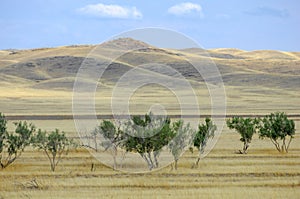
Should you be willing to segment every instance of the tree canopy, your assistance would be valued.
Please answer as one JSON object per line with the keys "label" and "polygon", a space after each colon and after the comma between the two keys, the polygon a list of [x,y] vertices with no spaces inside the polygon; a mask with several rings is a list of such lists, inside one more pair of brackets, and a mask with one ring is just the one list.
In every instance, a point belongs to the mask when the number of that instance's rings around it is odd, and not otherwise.
{"label": "tree canopy", "polygon": [[278,151],[281,152],[288,152],[289,147],[291,142],[294,137],[296,129],[295,128],[295,124],[293,120],[288,119],[286,114],[282,112],[276,112],[265,116],[261,121],[260,125],[259,126],[259,135],[261,139],[265,138],[269,138],[275,146]]}
{"label": "tree canopy", "polygon": [[242,150],[240,150],[240,153],[243,154],[247,154],[248,152],[249,146],[252,140],[252,138],[257,129],[257,126],[259,122],[259,120],[255,118],[251,118],[235,117],[231,118],[233,119],[228,119],[227,122],[227,126],[231,129],[235,129],[240,135],[241,136],[240,141],[243,142],[244,145]]}

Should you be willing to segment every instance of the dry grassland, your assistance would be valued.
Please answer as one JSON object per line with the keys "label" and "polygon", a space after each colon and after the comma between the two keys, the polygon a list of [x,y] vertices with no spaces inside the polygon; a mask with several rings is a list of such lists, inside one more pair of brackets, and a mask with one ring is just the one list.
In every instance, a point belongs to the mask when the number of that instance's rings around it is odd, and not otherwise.
{"label": "dry grassland", "polygon": [[[262,198],[298,198],[300,193],[300,135],[296,136],[291,145],[291,151],[287,154],[279,154],[269,140],[259,140],[256,134],[248,155],[234,154],[242,145],[239,141],[239,135],[224,128],[218,143],[208,156],[202,159],[198,168],[192,169],[191,166],[195,160],[196,154],[186,152],[180,160],[178,171],[172,170],[170,166],[150,173],[139,173],[131,174],[113,170],[97,161],[88,151],[81,149],[71,152],[59,165],[56,172],[50,172],[50,167],[46,158],[42,152],[32,151],[25,152],[23,156],[7,169],[0,171],[1,180],[0,185],[0,197],[5,198]],[[95,170],[91,171],[91,164],[95,164]],[[299,121],[296,128],[300,127]]]}
{"label": "dry grassland", "polygon": [[[300,125],[299,118],[291,118],[296,120],[296,138],[292,141],[289,154],[279,154],[269,140],[260,140],[255,136],[248,155],[235,154],[235,151],[242,148],[242,144],[239,140],[239,135],[229,130],[225,127],[215,147],[205,158],[201,160],[199,168],[191,169],[197,155],[186,152],[180,160],[177,171],[171,170],[171,166],[149,173],[140,173],[132,174],[116,171],[102,164],[83,148],[71,152],[62,161],[54,173],[50,171],[50,166],[46,157],[42,152],[28,150],[24,152],[21,158],[4,170],[0,170],[0,199],[7,198],[192,198],[300,198],[300,138],[299,133]],[[68,116],[72,115],[72,90],[77,71],[82,61],[93,48],[93,46],[71,46],[67,47],[36,49],[19,51],[0,51],[0,111],[8,116],[19,115],[51,115]],[[211,58],[216,64],[222,75],[226,91],[227,114],[257,114],[262,115],[277,111],[283,111],[289,114],[300,114],[299,74],[300,55],[298,52],[256,51],[249,52],[236,49],[213,49],[209,51]],[[166,63],[175,68],[179,66],[183,69],[188,69],[188,65],[184,62],[185,58],[202,58],[206,56],[201,49],[188,49],[182,50],[158,49],[151,47],[145,50],[123,55],[116,63],[121,67],[111,67],[107,72],[106,76],[98,82],[99,87],[95,95],[96,109],[97,114],[111,114],[111,96],[114,81],[127,70],[145,62],[155,60],[162,63]],[[162,88],[154,87],[145,89],[138,89],[132,96],[130,106],[132,113],[146,113],[149,109],[149,105],[159,103],[165,106],[169,114],[179,114],[179,105],[173,93]],[[210,114],[211,103],[207,89],[204,83],[195,81],[194,74],[191,70],[186,72],[186,77],[192,84],[199,101],[201,114]],[[52,130],[57,127],[73,137],[77,135],[73,120],[32,120],[39,129]],[[107,54],[117,52],[116,49],[122,49],[118,43],[107,43]],[[9,130],[13,130],[13,121],[9,121]],[[133,46],[146,44],[131,41]],[[91,164],[95,164],[95,170],[91,171]],[[180,94],[187,95],[183,89]],[[141,158],[141,163],[133,163],[143,165],[144,163]],[[107,60],[106,56],[99,59]],[[131,45],[123,47],[130,49]],[[140,59],[136,59],[137,54]]]}

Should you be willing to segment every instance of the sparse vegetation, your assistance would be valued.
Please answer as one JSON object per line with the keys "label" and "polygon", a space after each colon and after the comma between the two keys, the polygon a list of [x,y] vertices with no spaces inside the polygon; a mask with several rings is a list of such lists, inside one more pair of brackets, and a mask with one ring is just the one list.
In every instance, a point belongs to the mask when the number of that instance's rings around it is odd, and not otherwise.
{"label": "sparse vegetation", "polygon": [[64,132],[60,132],[57,128],[56,130],[49,133],[45,131],[43,131],[39,129],[37,134],[33,137],[32,142],[33,142],[33,146],[44,152],[47,156],[50,162],[51,170],[54,171],[56,167],[61,160],[63,154],[67,154],[71,146],[75,146],[75,144],[72,139],[70,139],[66,137]]}
{"label": "sparse vegetation", "polygon": [[[276,153],[275,148],[268,140],[260,140],[257,136],[253,136],[253,147],[246,157],[234,154],[231,152],[239,143],[236,133],[226,128],[212,151],[200,163],[198,169],[191,169],[190,167],[195,158],[188,150],[180,158],[177,171],[170,172],[170,167],[166,167],[150,173],[131,174],[115,171],[97,161],[87,150],[80,148],[75,151],[71,150],[66,158],[59,165],[53,174],[49,172],[49,162],[41,152],[28,149],[21,155],[22,161],[17,161],[0,173],[1,177],[0,186],[0,195],[4,198],[45,198],[49,199],[54,197],[59,198],[96,198],[100,196],[104,198],[130,198],[134,197],[147,198],[187,198],[198,198],[204,195],[211,198],[237,198],[250,197],[259,198],[263,196],[267,198],[296,198],[300,193],[299,185],[300,159],[300,138],[297,131],[293,140],[288,154],[281,155]],[[97,162],[97,170],[90,172],[90,162]],[[37,182],[39,186],[31,186],[33,179]],[[295,121],[297,127],[300,125],[299,121]],[[260,144],[254,146],[256,142]]]}
{"label": "sparse vegetation", "polygon": [[[90,163],[97,161],[85,148],[69,152],[68,157],[58,164],[65,169],[56,169],[55,173],[49,175],[49,161],[42,153],[30,147],[25,147],[25,151],[9,166],[0,171],[0,198],[124,198],[155,198],[197,198],[201,196],[212,198],[295,198],[300,195],[299,183],[300,165],[300,138],[297,132],[272,136],[270,125],[260,138],[254,134],[251,140],[251,152],[245,156],[231,153],[240,143],[235,132],[224,129],[216,145],[207,158],[203,159],[199,169],[189,169],[195,157],[188,151],[180,157],[179,172],[170,173],[168,167],[148,174],[130,174],[115,171],[97,162],[97,169],[90,173]],[[70,119],[70,107],[72,107],[72,90],[77,71],[85,57],[95,46],[76,46],[45,49],[0,51],[0,82],[1,86],[0,99],[0,109],[8,114],[6,118],[13,116],[21,116],[17,120],[27,115],[27,120],[38,120],[33,123],[48,129],[55,127],[65,131],[67,136],[77,136],[72,120],[61,121],[64,115]],[[300,52],[258,51],[244,51],[237,49],[212,49],[207,51],[220,70],[226,89],[227,113],[234,115],[238,114],[247,115],[257,114],[265,116],[270,110],[282,110],[293,114],[295,118],[295,129],[299,129],[299,114]],[[209,107],[211,100],[202,96],[210,96],[201,79],[184,60],[191,58],[199,60],[203,59],[203,49],[161,49],[145,46],[144,50],[134,51],[121,57],[103,75],[96,93],[97,108],[103,115],[111,113],[110,97],[112,84],[114,86],[115,80],[133,67],[155,60],[161,64],[166,64],[182,73],[186,79],[190,81],[201,98],[201,107]],[[147,108],[150,103],[159,101],[175,115],[179,114],[173,94],[159,87],[152,86],[148,89],[138,89],[132,99],[138,109],[132,110],[134,115]],[[0,157],[7,157],[7,134],[16,136],[15,127],[3,117],[4,121],[0,121]],[[123,49],[113,43],[107,47],[108,52],[120,54]],[[136,44],[124,39],[123,45],[126,51]],[[46,119],[50,115],[60,115],[56,121]],[[100,155],[105,152],[98,150],[99,143],[92,144]],[[108,59],[99,55],[99,64]],[[210,115],[209,109],[204,108],[202,114]],[[277,154],[275,147],[279,151],[289,152],[287,154]],[[165,73],[164,75],[177,78],[173,73]],[[263,128],[267,127],[262,120],[259,125]],[[89,84],[90,77],[81,81]],[[42,121],[39,115],[48,116]],[[179,90],[180,94],[186,94],[185,90]],[[138,166],[144,166],[142,159]],[[177,153],[175,149],[174,160]]]}
{"label": "sparse vegetation", "polygon": [[[190,169],[190,159],[192,155],[187,151],[181,158],[181,172],[172,174],[166,167],[157,172],[146,174],[135,174],[129,177],[127,173],[116,173],[109,168],[100,164],[98,166],[99,170],[89,173],[90,165],[87,161],[94,160],[87,151],[82,149],[70,153],[68,159],[63,162],[64,170],[58,170],[54,175],[49,175],[48,167],[46,163],[46,159],[41,157],[37,151],[31,151],[23,154],[25,162],[18,161],[1,174],[4,180],[0,182],[1,192],[1,197],[18,198],[22,196],[31,197],[44,197],[45,193],[55,193],[57,197],[93,197],[102,194],[106,196],[127,198],[134,194],[142,197],[146,192],[150,195],[154,193],[148,190],[159,188],[158,197],[162,194],[167,194],[173,198],[180,198],[184,195],[188,194],[196,197],[202,194],[214,194],[213,197],[222,198],[225,192],[227,196],[245,196],[244,192],[236,191],[247,188],[246,192],[251,192],[251,196],[258,196],[262,193],[267,195],[274,194],[274,197],[286,195],[290,197],[297,196],[299,183],[295,180],[298,176],[298,153],[299,145],[296,145],[295,150],[291,150],[291,154],[283,157],[270,153],[271,147],[268,148],[268,142],[261,140],[262,144],[257,146],[256,154],[250,154],[245,158],[232,154],[228,148],[233,148],[237,144],[233,140],[234,136],[230,133],[223,133],[222,137],[212,152],[212,156],[204,160],[200,171]],[[162,123],[168,127],[172,135],[177,131],[174,136],[172,141],[168,142],[167,146],[174,150],[174,160],[180,152],[182,146],[189,146],[188,141],[190,135],[195,133],[189,125],[184,125],[184,121],[179,120],[172,123],[168,118]],[[29,141],[37,148],[34,143],[47,143],[51,134],[65,134],[57,130],[49,133],[39,129]],[[200,125],[197,134],[204,135],[198,132],[214,132],[214,123],[207,117],[205,123]],[[103,127],[109,138],[118,129],[113,122],[107,123],[100,123],[99,128]],[[131,125],[138,124],[145,127],[150,125],[149,118],[143,117],[137,118],[135,123],[132,121]],[[0,128],[1,132],[7,132],[5,116],[1,115]],[[10,180],[14,186],[13,190],[6,181]],[[116,186],[121,190],[117,193],[112,191]],[[258,186],[263,186],[263,189],[256,190]],[[259,141],[258,137],[254,137],[255,142]],[[260,157],[267,157],[257,159],[258,152]],[[52,150],[48,150],[50,158]],[[278,192],[278,186],[283,186]],[[31,176],[37,172],[38,176]],[[52,140],[65,140],[63,138]],[[291,142],[288,139],[286,145]],[[58,180],[61,176],[64,180]],[[177,141],[175,135],[179,136]],[[59,156],[57,152],[56,161]],[[276,168],[272,165],[278,164]],[[207,133],[212,136],[214,133]],[[150,134],[143,134],[144,137]],[[166,125],[165,121],[170,121]],[[22,126],[26,122],[21,122]],[[218,189],[213,187],[218,185]],[[215,193],[220,193],[216,197]],[[150,117],[151,121],[155,120]],[[198,148],[200,153],[201,147]],[[38,140],[36,136],[40,136]],[[173,148],[170,146],[178,146]],[[260,180],[252,180],[257,178]],[[135,191],[137,187],[139,191]],[[18,188],[18,192],[14,191]],[[189,181],[188,185],[185,183]]]}
{"label": "sparse vegetation", "polygon": [[181,156],[187,147],[191,146],[195,132],[190,126],[190,124],[184,125],[184,121],[182,120],[178,120],[172,124],[173,131],[174,131],[176,135],[175,136],[169,143],[168,147],[173,156],[174,160],[174,166],[175,170],[177,170],[179,157]]}
{"label": "sparse vegetation", "polygon": [[[217,127],[210,118],[205,118],[205,124],[199,124],[197,133],[192,129],[189,124],[185,125],[183,120],[179,120],[172,123],[169,117],[158,117],[151,113],[144,116],[134,116],[128,121],[117,126],[112,122],[108,120],[103,120],[99,126],[92,131],[93,139],[96,139],[95,146],[97,150],[97,135],[101,137],[101,146],[104,147],[105,151],[110,150],[113,157],[113,168],[117,169],[117,163],[116,159],[119,148],[126,152],[134,152],[139,154],[146,162],[150,171],[159,166],[158,158],[163,147],[168,147],[174,159],[174,167],[177,171],[177,165],[180,155],[184,152],[186,147],[193,145],[190,149],[193,153],[193,147],[197,148],[199,153],[196,161],[193,167],[197,167],[209,139],[213,137]],[[74,141],[66,136],[64,132],[61,132],[57,129],[49,133],[40,129],[35,133],[36,129],[33,124],[28,124],[27,121],[15,123],[16,128],[14,133],[7,132],[7,122],[4,115],[0,112],[0,157],[2,169],[14,162],[19,157],[20,157],[26,146],[32,144],[34,148],[44,151],[50,162],[51,170],[54,171],[56,167],[61,160],[63,154],[67,154],[71,146],[77,146]],[[227,126],[231,129],[235,129],[241,136],[240,141],[244,143],[243,150],[238,151],[242,154],[246,154],[255,132],[259,129],[259,135],[260,139],[269,138],[279,152],[288,152],[290,144],[295,134],[295,124],[293,120],[289,120],[286,114],[278,112],[267,115],[262,119],[235,117],[227,120]]]}
{"label": "sparse vegetation", "polygon": [[217,127],[210,118],[206,118],[205,120],[205,124],[199,124],[198,129],[198,131],[197,131],[193,141],[193,146],[197,148],[198,152],[198,156],[196,162],[193,167],[198,167],[201,156],[203,154],[207,143],[210,138],[214,137],[214,134],[217,129]]}
{"label": "sparse vegetation", "polygon": [[15,123],[16,128],[14,132],[8,132],[6,127],[7,123],[5,117],[1,112],[0,115],[0,164],[2,169],[6,168],[8,166],[14,162],[17,158],[19,158],[24,151],[26,147],[30,145],[30,141],[32,136],[35,131],[35,129],[34,125],[30,124],[29,124],[25,121],[26,122],[21,122]]}
{"label": "sparse vegetation", "polygon": [[272,141],[276,148],[279,152],[284,152],[288,153],[288,150],[291,142],[294,137],[295,133],[295,124],[293,120],[288,119],[286,114],[282,112],[276,112],[265,116],[261,121],[260,125],[259,126],[259,135],[261,139],[268,138]]}
{"label": "sparse vegetation", "polygon": [[257,129],[257,124],[258,126],[259,120],[255,118],[253,118],[233,117],[232,119],[228,119],[227,122],[227,126],[231,129],[235,129],[241,136],[240,141],[243,142],[243,149],[238,151],[242,154],[247,154],[248,152],[249,147],[252,140],[252,138]]}
{"label": "sparse vegetation", "polygon": [[[123,132],[120,128],[120,125],[118,128],[113,122],[106,120],[105,120],[101,122],[100,126],[97,127],[93,132],[94,136],[97,136],[97,134],[101,135],[103,140],[101,144],[105,149],[105,151],[108,150],[110,150],[113,157],[113,163],[114,161],[113,168],[116,169],[117,167],[117,163],[116,159],[118,151],[119,146],[123,143],[125,138]],[[95,145],[97,145],[97,144],[96,142]],[[97,146],[96,146],[96,150],[97,148]]]}
{"label": "sparse vegetation", "polygon": [[126,139],[123,145],[127,152],[135,152],[139,153],[141,157],[145,160],[148,166],[149,170],[151,170],[158,167],[159,165],[158,157],[162,148],[167,145],[174,137],[176,135],[171,126],[171,122],[169,118],[159,117],[154,117],[151,113],[147,114],[143,117],[138,116],[134,116],[131,120],[126,123],[124,131],[126,135]]}

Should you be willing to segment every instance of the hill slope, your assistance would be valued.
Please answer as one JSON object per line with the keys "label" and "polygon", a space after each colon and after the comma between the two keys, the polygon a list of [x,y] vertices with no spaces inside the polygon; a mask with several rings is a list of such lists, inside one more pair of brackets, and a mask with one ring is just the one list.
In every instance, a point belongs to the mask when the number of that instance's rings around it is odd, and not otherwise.
{"label": "hill slope", "polygon": [[[6,92],[3,88],[11,90],[6,98],[2,98],[3,103],[11,96],[17,95],[12,89],[22,89],[24,94],[27,88],[31,93],[36,92],[41,93],[45,92],[60,95],[54,92],[60,91],[65,92],[64,96],[68,96],[72,93],[73,85],[76,75],[82,63],[88,61],[95,64],[95,68],[107,65],[109,65],[99,81],[99,85],[106,89],[112,89],[121,77],[133,68],[143,68],[145,74],[157,75],[163,78],[179,78],[178,74],[169,69],[175,69],[195,86],[195,88],[199,88],[199,95],[206,95],[204,90],[205,84],[202,77],[188,61],[192,59],[208,65],[205,67],[211,67],[214,62],[221,73],[227,93],[229,107],[236,108],[236,104],[242,104],[245,106],[254,107],[258,105],[257,100],[261,102],[273,100],[278,97],[278,104],[275,106],[280,106],[287,100],[296,105],[299,98],[298,90],[300,83],[300,52],[283,52],[267,50],[252,51],[250,52],[237,49],[214,49],[206,50],[194,48],[178,50],[157,48],[143,42],[134,40],[130,38],[121,38],[103,44],[99,55],[95,56],[89,56],[96,46],[87,45],[68,46],[53,48],[47,48],[24,50],[4,50],[0,51],[0,84],[2,88],[2,93]],[[87,78],[81,81],[89,84],[91,80]],[[118,57],[110,63],[109,57]],[[110,97],[108,93],[112,90],[108,90],[104,96]],[[157,90],[153,90],[153,95],[159,93]],[[209,64],[201,60],[207,60],[210,58]],[[143,67],[145,64],[149,64],[147,68]],[[135,77],[137,80],[145,77]]]}
{"label": "hill slope", "polygon": [[[102,44],[106,51],[116,52],[123,55],[113,62],[103,77],[104,79],[116,81],[119,77],[131,68],[148,63],[165,64],[177,70],[187,78],[201,81],[201,78],[190,64],[185,60],[191,57],[201,60],[204,57],[210,56],[212,61],[216,64],[223,76],[225,85],[238,86],[247,84],[248,86],[260,84],[262,86],[269,87],[273,85],[287,89],[292,89],[300,85],[300,60],[299,53],[282,52],[266,50],[248,52],[236,49],[214,49],[206,51],[199,49],[184,49],[180,51],[156,48],[142,42],[127,38],[122,38]],[[46,84],[49,80],[54,83],[56,78],[59,83],[61,78],[74,78],[82,62],[94,46],[69,46],[67,47],[36,49],[19,51],[1,51],[0,56],[0,72],[2,77],[5,75],[16,77],[8,79],[0,78],[5,81],[28,82],[33,82],[27,86],[40,87],[34,84]],[[48,89],[70,89],[70,86],[66,86],[57,84],[55,87],[49,85]],[[105,57],[99,59],[105,62]],[[127,51],[132,49],[137,49],[139,50]],[[16,81],[17,77],[21,79]]]}

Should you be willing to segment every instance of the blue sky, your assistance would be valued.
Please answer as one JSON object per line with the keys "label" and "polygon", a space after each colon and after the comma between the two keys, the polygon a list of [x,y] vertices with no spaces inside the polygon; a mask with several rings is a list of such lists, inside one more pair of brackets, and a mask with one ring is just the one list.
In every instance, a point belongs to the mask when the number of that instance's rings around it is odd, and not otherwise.
{"label": "blue sky", "polygon": [[300,0],[294,0],[207,0],[193,1],[167,0],[157,1],[135,0],[110,0],[106,1],[96,0],[21,0],[0,0],[0,39],[0,49],[18,48],[16,49],[48,47],[77,44],[98,44],[123,31],[146,27],[155,27],[171,29],[182,33],[192,38],[205,48],[238,48],[246,50],[269,49],[288,51],[300,51]]}

